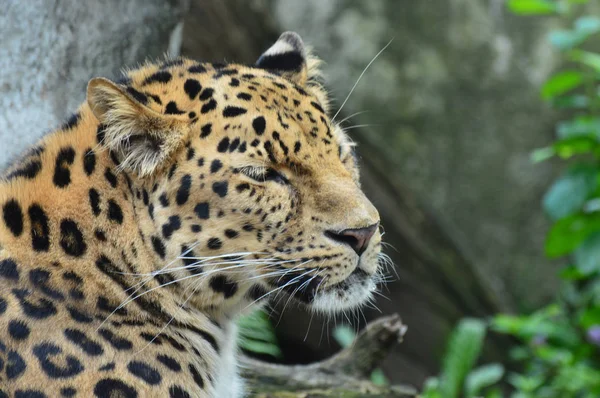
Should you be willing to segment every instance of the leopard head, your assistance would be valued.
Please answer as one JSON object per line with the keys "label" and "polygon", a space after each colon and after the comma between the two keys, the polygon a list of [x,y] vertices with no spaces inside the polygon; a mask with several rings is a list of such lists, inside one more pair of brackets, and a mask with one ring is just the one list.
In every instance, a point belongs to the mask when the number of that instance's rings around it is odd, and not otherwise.
{"label": "leopard head", "polygon": [[254,66],[198,63],[187,59],[177,59],[131,71],[123,81],[117,83],[104,79],[93,79],[88,86],[88,103],[100,123],[101,146],[110,152],[121,169],[134,176],[132,183],[138,191],[137,223],[147,238],[148,250],[153,253],[152,274],[166,276],[185,287],[182,291],[186,300],[201,308],[224,310],[245,308],[249,303],[285,294],[315,310],[329,312],[353,308],[366,302],[375,290],[381,246],[378,212],[362,191],[353,143],[338,124],[331,120],[326,93],[319,81],[318,60],[309,54],[298,34],[287,32],[263,54]]}

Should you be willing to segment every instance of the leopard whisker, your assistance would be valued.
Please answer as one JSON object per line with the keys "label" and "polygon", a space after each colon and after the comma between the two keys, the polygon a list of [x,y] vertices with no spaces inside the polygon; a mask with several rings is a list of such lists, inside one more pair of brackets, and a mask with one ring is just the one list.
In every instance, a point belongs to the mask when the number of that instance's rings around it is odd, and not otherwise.
{"label": "leopard whisker", "polygon": [[206,260],[222,258],[233,257],[239,256],[240,257],[245,257],[251,255],[266,255],[271,253],[265,252],[237,252],[226,254],[211,256],[200,256],[202,257],[194,256],[186,256],[191,250],[191,249],[183,253],[176,258],[181,259],[199,259]]}
{"label": "leopard whisker", "polygon": [[364,111],[362,111],[356,112],[346,117],[338,122],[336,123],[339,125],[340,125],[344,122],[352,118],[361,114],[367,113],[371,111],[366,110]]}
{"label": "leopard whisker", "polygon": [[391,299],[384,294],[378,291],[373,291],[373,293],[389,301],[391,301]]}
{"label": "leopard whisker", "polygon": [[280,270],[279,270],[277,271],[271,272],[264,274],[259,275],[248,278],[246,279],[248,280],[263,279],[269,276],[273,276],[284,275],[288,272]]}
{"label": "leopard whisker", "polygon": [[160,271],[155,271],[148,273],[137,273],[115,272],[116,273],[127,275],[142,276],[154,276],[169,273],[176,271],[184,270],[188,270],[192,268],[199,268],[207,266],[222,265],[238,264],[242,265],[276,265],[281,263],[272,262],[275,260],[265,259],[267,260],[259,259],[249,259],[251,260],[235,261],[211,262],[198,262],[183,266],[180,267],[170,268],[168,270]]}
{"label": "leopard whisker", "polygon": [[[304,264],[299,264],[287,270],[278,280],[278,282],[281,281],[282,278],[289,273],[294,271]],[[277,300],[277,298],[281,292],[281,291],[277,293],[273,299],[273,300]],[[275,305],[277,306],[281,300],[281,297],[276,303]],[[318,267],[316,267],[312,269],[318,269]]]}
{"label": "leopard whisker", "polygon": [[[152,280],[153,276],[150,276],[144,280],[133,285],[124,290],[126,293],[131,290],[135,288],[131,294],[124,300],[126,300],[130,298],[136,294],[140,289],[142,289],[145,284],[151,280]],[[114,315],[121,307],[117,307],[109,314],[106,317],[100,324],[95,331],[98,331],[112,315]],[[195,247],[199,245],[200,241],[197,241],[191,245],[191,246],[184,254],[191,252]],[[165,269],[177,261],[177,257],[170,262],[165,265],[161,270]]]}
{"label": "leopard whisker", "polygon": [[[172,315],[168,322],[165,325],[144,347],[135,353],[134,352],[134,356],[139,354],[151,344],[160,336],[172,322],[175,318],[175,315]],[[183,308],[194,294],[195,294],[196,289],[192,289],[192,291],[187,297],[182,304],[179,305],[179,308]]]}
{"label": "leopard whisker", "polygon": [[325,270],[320,270],[322,271],[317,271],[317,273],[309,279],[296,288],[290,295],[289,293],[289,297],[281,312],[280,316],[276,325],[274,326],[276,327],[278,326],[289,303],[297,292],[302,290],[305,286],[307,286],[317,277]]}
{"label": "leopard whisker", "polygon": [[358,124],[360,125],[355,125],[343,128],[343,131],[348,131],[354,129],[367,127],[380,126],[380,124]]}
{"label": "leopard whisker", "polygon": [[310,315],[309,322],[307,328],[307,330],[303,339],[304,342],[306,342],[308,336],[310,331],[310,326],[311,328],[313,318],[315,313],[313,312],[311,312],[311,317]]}
{"label": "leopard whisker", "polygon": [[313,268],[287,282],[285,285],[278,287],[264,294],[246,306],[244,309],[245,310],[263,298],[275,292],[276,292],[280,291],[286,287],[292,285],[290,284],[296,283],[296,280],[299,279],[313,271],[314,271],[314,268]]}
{"label": "leopard whisker", "polygon": [[178,282],[192,278],[204,278],[214,273],[221,272],[225,270],[247,266],[243,264],[229,267],[220,268],[213,270],[200,274],[195,274],[186,276],[166,283],[150,289],[143,292],[132,298],[127,299],[116,308],[113,313],[117,311],[125,306],[131,302],[153,291]]}
{"label": "leopard whisker", "polygon": [[[236,263],[236,265],[220,268],[210,270],[201,274],[189,275],[166,283],[150,289],[122,303],[115,311],[115,312],[129,303],[153,291],[169,285],[193,278],[198,278],[198,283],[200,282],[212,274],[228,270],[246,267],[249,265],[247,264],[240,264]],[[277,266],[280,264],[272,264],[267,267],[272,267]],[[207,263],[214,266],[216,263]]]}
{"label": "leopard whisker", "polygon": [[348,94],[340,107],[336,113],[331,119],[332,123],[338,115],[342,110],[352,94],[356,88],[358,84],[368,69],[374,62],[388,47],[392,43],[393,37],[372,59],[363,70]]}
{"label": "leopard whisker", "polygon": [[382,252],[381,251],[378,255],[378,262],[383,265],[383,267],[386,273],[389,273],[390,268],[391,269],[395,275],[397,279],[400,279],[397,268],[390,256]]}

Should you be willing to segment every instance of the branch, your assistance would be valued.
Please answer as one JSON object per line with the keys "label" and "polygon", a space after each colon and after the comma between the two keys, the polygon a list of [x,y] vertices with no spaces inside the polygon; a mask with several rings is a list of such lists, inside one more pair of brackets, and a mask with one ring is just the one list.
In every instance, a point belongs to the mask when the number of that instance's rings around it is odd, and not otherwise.
{"label": "branch", "polygon": [[241,358],[242,373],[256,397],[267,398],[288,398],[303,397],[308,394],[313,398],[324,397],[407,397],[414,396],[415,392],[412,388],[399,386],[379,387],[372,384],[368,378],[373,371],[395,345],[401,342],[407,328],[401,321],[398,314],[380,318],[367,325],[357,337],[352,345],[342,350],[331,358],[308,365],[298,365],[290,366],[271,364],[246,357]]}

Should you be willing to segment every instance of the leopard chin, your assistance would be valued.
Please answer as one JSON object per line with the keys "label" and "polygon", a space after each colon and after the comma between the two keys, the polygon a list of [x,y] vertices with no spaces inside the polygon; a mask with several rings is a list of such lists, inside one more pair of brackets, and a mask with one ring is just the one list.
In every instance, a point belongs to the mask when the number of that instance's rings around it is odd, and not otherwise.
{"label": "leopard chin", "polygon": [[358,267],[350,276],[341,282],[316,292],[308,307],[315,312],[326,314],[334,314],[348,310],[351,310],[362,306],[370,301],[374,293],[378,289],[373,275],[369,275]]}
{"label": "leopard chin", "polygon": [[305,304],[308,309],[326,315],[333,315],[345,311],[354,309],[362,306],[366,304],[372,299],[373,295],[377,290],[377,285],[374,275],[370,275],[358,267],[349,277],[338,283],[316,291],[309,302]]}

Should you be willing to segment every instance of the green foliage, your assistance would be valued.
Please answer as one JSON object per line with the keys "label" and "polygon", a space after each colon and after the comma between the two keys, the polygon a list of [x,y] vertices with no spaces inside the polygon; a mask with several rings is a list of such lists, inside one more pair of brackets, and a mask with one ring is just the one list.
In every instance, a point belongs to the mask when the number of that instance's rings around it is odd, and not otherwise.
{"label": "green foliage", "polygon": [[579,87],[583,84],[583,77],[579,71],[566,70],[555,75],[544,84],[541,91],[542,99],[548,100],[567,93],[572,90]]}
{"label": "green foliage", "polygon": [[469,372],[473,367],[480,353],[485,335],[485,325],[480,321],[472,319],[466,319],[461,321],[456,329],[450,338],[442,366],[441,389],[442,395],[446,397],[458,397],[463,385],[465,379]]}
{"label": "green foliage", "polygon": [[597,181],[597,172],[594,167],[586,165],[578,165],[568,169],[565,174],[558,179],[550,188],[545,195],[543,199],[543,208],[552,220],[556,221],[577,214],[586,202],[592,197]]}
{"label": "green foliage", "polygon": [[[482,390],[494,385],[500,381],[504,374],[504,367],[499,364],[490,364],[488,365],[484,365],[471,371],[468,375],[465,381],[465,395],[468,397],[475,397],[479,395]],[[488,397],[496,396],[499,392],[496,390],[492,390],[485,396]]]}
{"label": "green foliage", "polygon": [[[600,31],[600,19],[592,16],[588,16],[577,19],[572,30],[561,30],[552,32],[549,37],[551,44],[561,50],[570,50],[582,44],[592,35]],[[571,56],[582,51],[576,50],[571,55]],[[587,53],[593,57],[594,54]]]}
{"label": "green foliage", "polygon": [[334,329],[332,334],[334,338],[340,346],[344,348],[350,346],[354,341],[356,337],[356,332],[348,326],[344,325],[340,325]]}
{"label": "green foliage", "polygon": [[238,339],[238,344],[240,348],[255,354],[269,355],[276,358],[281,358],[282,354],[279,348],[273,326],[267,314],[261,310],[256,310],[249,314],[241,317],[238,323],[239,330]]}
{"label": "green foliage", "polygon": [[436,378],[431,378],[426,381],[422,398],[452,398],[465,397],[469,398],[480,397],[490,398],[499,396],[499,391],[495,389],[488,389],[501,379],[504,373],[504,368],[498,364],[485,365],[475,369],[473,368],[480,354],[486,334],[486,327],[484,322],[476,319],[464,319],[458,325],[449,339],[443,362],[441,375]]}
{"label": "green foliage", "polygon": [[[513,387],[512,398],[551,398],[574,397],[588,398],[600,396],[600,90],[600,54],[582,49],[591,37],[600,33],[600,17],[584,16],[576,19],[570,29],[552,32],[549,37],[550,44],[564,55],[565,61],[572,63],[568,70],[558,72],[548,79],[541,89],[541,98],[558,109],[571,111],[570,118],[559,123],[556,130],[557,140],[550,145],[535,151],[531,158],[536,162],[556,157],[572,162],[564,173],[552,184],[543,199],[543,208],[553,222],[545,243],[546,254],[551,257],[569,256],[574,264],[564,268],[560,275],[563,281],[560,293],[554,303],[529,315],[497,315],[490,324],[493,331],[514,336],[520,342],[510,350],[510,358],[520,364],[521,373],[510,373],[505,380]],[[580,1],[552,1],[534,2],[508,1],[508,7],[517,14],[569,14]],[[498,374],[491,371],[490,381]]]}
{"label": "green foliage", "polygon": [[508,6],[511,11],[518,14],[527,15],[552,14],[559,11],[558,4],[552,1],[542,0],[508,0]]}
{"label": "green foliage", "polygon": [[[600,397],[600,54],[589,50],[589,39],[594,36],[600,40],[600,18],[596,16],[583,16],[575,19],[570,28],[552,32],[548,37],[550,45],[562,54],[569,68],[552,75],[541,88],[541,98],[550,105],[563,112],[568,111],[569,118],[557,124],[555,142],[532,153],[532,161],[539,162],[554,158],[570,161],[566,170],[549,188],[543,199],[543,208],[553,224],[547,236],[545,247],[546,254],[551,257],[569,256],[572,263],[561,271],[562,287],[553,303],[531,314],[525,315],[497,315],[490,324],[491,331],[513,336],[518,343],[509,351],[510,359],[518,364],[519,373],[509,373],[501,382],[512,387],[510,398],[559,398],[570,397],[585,398]],[[476,337],[460,337],[458,329],[453,335],[443,363],[444,370],[441,377],[428,380],[423,397],[429,398],[480,397],[482,388],[493,386],[503,377],[504,371],[499,365],[489,365],[468,373],[481,344]],[[513,13],[524,15],[557,15],[570,19],[577,6],[588,1],[578,0],[507,0],[507,6]],[[502,397],[500,390],[493,390],[484,397]]]}

